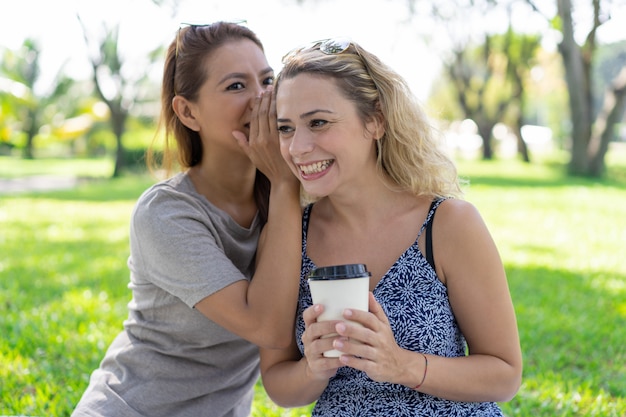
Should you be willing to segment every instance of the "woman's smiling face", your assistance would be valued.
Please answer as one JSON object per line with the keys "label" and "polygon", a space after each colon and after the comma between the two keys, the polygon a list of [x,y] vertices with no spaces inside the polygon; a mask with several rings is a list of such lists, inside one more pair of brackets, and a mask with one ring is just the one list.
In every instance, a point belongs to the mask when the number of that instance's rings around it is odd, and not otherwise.
{"label": "woman's smiling face", "polygon": [[330,195],[341,190],[347,185],[351,187],[356,185],[355,181],[360,181],[368,177],[368,172],[376,172],[375,135],[375,126],[361,120],[354,103],[346,98],[332,78],[307,74],[300,74],[292,78],[282,80],[276,96],[279,135],[282,155],[301,182],[305,191],[309,194],[318,197]]}

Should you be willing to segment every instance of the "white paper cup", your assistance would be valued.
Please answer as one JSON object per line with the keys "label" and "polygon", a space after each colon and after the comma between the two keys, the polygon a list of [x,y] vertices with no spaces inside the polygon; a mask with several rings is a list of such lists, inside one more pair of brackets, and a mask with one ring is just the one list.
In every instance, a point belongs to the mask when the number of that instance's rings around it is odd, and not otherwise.
{"label": "white paper cup", "polygon": [[[368,301],[370,274],[364,264],[348,264],[323,267],[315,269],[308,274],[308,282],[314,304],[320,304],[324,306],[324,312],[319,316],[318,321],[345,320],[342,313],[347,308],[368,311]],[[339,357],[341,352],[334,350],[324,352],[324,357]],[[325,337],[337,336],[332,334]]]}

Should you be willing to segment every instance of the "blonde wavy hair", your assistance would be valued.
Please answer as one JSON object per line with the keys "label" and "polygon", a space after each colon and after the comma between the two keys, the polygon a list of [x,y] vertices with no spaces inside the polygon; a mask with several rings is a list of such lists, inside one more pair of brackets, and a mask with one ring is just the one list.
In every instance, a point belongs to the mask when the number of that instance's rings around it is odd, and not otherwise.
{"label": "blonde wavy hair", "polygon": [[385,135],[377,141],[377,167],[402,190],[407,190],[418,196],[458,198],[462,196],[461,186],[456,167],[447,154],[439,146],[438,137],[427,116],[402,76],[385,64],[377,57],[351,41],[347,49],[338,53],[325,53],[320,50],[321,41],[286,55],[283,61],[284,66],[276,78],[275,89],[279,89],[282,81],[304,73],[333,78],[345,97],[354,103],[361,118],[364,123],[381,115],[384,119]]}

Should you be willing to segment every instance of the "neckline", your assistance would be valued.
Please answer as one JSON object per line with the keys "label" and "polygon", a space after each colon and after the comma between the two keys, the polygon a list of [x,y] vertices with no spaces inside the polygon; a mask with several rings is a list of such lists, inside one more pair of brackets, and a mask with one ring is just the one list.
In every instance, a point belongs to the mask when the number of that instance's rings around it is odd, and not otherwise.
{"label": "neckline", "polygon": [[252,232],[258,228],[259,222],[259,212],[258,209],[249,227],[244,227],[232,218],[229,213],[214,204],[205,196],[197,191],[187,171],[179,174],[183,176],[182,182],[184,182],[187,193],[193,196],[212,211],[227,221],[230,226],[231,230],[233,229],[241,234],[246,234]]}
{"label": "neckline", "polygon": [[[417,236],[412,243],[402,253],[394,262],[387,271],[383,274],[373,290],[374,291],[386,280],[389,275],[389,272],[395,268],[403,258],[407,257],[409,252],[413,249],[426,263],[432,269],[425,256],[419,247],[418,242],[419,238],[425,229],[428,222],[432,216],[432,214],[439,204],[436,204],[428,213],[418,232]],[[314,203],[311,203],[306,206],[303,212],[302,233],[302,256],[303,260],[314,268],[319,267],[308,255],[307,249],[308,233],[308,229],[310,220],[310,216]]]}

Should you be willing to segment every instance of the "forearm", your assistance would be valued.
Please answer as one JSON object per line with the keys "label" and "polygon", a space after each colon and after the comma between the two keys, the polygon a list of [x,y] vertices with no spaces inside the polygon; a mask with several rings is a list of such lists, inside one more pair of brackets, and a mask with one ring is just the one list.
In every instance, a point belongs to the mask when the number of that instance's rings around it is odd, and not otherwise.
{"label": "forearm", "polygon": [[420,353],[405,351],[406,372],[398,382],[413,388],[420,384],[419,391],[435,396],[455,401],[494,401],[499,402],[508,401],[516,394],[521,382],[521,364],[509,363],[502,359],[494,356],[476,354],[463,357],[451,358],[432,355],[426,355],[428,362],[427,368],[425,372],[425,359]]}
{"label": "forearm", "polygon": [[312,377],[308,371],[308,365],[305,357],[297,361],[288,361],[277,363],[262,373],[263,384],[266,391],[272,400],[280,406],[288,408],[305,406],[317,400],[320,396],[328,384],[328,379],[317,380]]}
{"label": "forearm", "polygon": [[293,336],[294,319],[299,287],[299,277],[301,261],[301,210],[299,200],[299,187],[293,181],[272,185],[268,218],[264,232],[264,239],[257,252],[256,272],[248,287],[246,303],[250,311],[250,316],[257,318],[254,324],[258,330],[258,344],[274,347],[283,347],[288,344]]}

